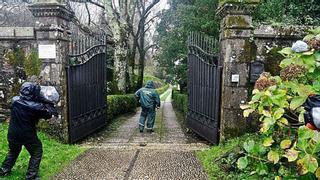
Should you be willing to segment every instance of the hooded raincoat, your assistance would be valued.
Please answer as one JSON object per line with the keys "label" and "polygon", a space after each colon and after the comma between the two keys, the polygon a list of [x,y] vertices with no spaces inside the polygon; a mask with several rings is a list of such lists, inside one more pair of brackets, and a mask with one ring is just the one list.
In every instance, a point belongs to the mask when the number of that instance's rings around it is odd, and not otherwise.
{"label": "hooded raincoat", "polygon": [[154,85],[152,81],[147,81],[146,85],[145,87],[138,90],[135,94],[141,105],[142,110],[139,122],[139,127],[140,131],[143,131],[145,124],[146,119],[147,121],[147,129],[153,129],[155,118],[155,109],[156,107],[160,107],[160,99],[158,94],[154,88]]}

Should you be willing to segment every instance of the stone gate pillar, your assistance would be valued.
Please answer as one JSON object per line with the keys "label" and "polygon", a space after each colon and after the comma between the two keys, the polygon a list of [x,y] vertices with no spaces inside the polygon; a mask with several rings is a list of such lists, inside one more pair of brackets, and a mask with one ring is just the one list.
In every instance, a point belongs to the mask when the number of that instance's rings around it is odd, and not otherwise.
{"label": "stone gate pillar", "polygon": [[253,27],[252,24],[252,19],[250,12],[253,8],[255,4],[226,3],[217,10],[219,14],[222,18],[220,36],[220,60],[223,66],[222,85],[221,107],[220,140],[222,141],[227,138],[237,136],[245,132],[250,126],[250,121],[247,121],[242,115],[242,111],[239,104],[248,102],[248,96],[252,89],[249,87],[253,87],[249,83],[249,63],[255,59],[256,46],[252,42]]}
{"label": "stone gate pillar", "polygon": [[43,62],[41,74],[41,83],[44,85],[54,85],[59,92],[61,98],[59,104],[58,102],[59,116],[58,121],[53,125],[49,125],[47,130],[52,134],[62,139],[63,141],[68,142],[68,133],[67,110],[67,87],[65,66],[67,58],[69,41],[68,34],[69,24],[73,14],[69,9],[67,9],[62,0],[39,0],[29,7],[36,19],[36,38],[38,46],[39,57]]}

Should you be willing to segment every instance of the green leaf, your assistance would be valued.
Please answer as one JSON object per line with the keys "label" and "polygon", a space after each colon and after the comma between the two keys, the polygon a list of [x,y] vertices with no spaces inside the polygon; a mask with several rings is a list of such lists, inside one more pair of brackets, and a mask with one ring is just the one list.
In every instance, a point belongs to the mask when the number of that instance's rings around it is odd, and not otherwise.
{"label": "green leaf", "polygon": [[295,97],[291,100],[290,105],[290,109],[294,110],[301,106],[305,101],[306,101],[307,97],[306,97],[299,96]]}
{"label": "green leaf", "polygon": [[316,36],[312,34],[308,34],[310,35],[305,36],[303,40],[306,41],[308,41],[314,38]]}
{"label": "green leaf", "polygon": [[303,158],[298,160],[297,162],[298,170],[300,175],[303,175],[309,172],[314,173],[318,168],[318,164],[317,159],[310,155],[311,154],[306,154]]}
{"label": "green leaf", "polygon": [[284,68],[293,63],[293,60],[291,58],[287,58],[283,60],[282,60],[279,66],[282,68]]}
{"label": "green leaf", "polygon": [[305,123],[303,122],[305,122],[304,117],[304,112],[301,112],[299,115],[299,122]]}
{"label": "green leaf", "polygon": [[255,144],[253,140],[249,140],[251,141],[246,142],[245,141],[243,146],[246,151],[246,152],[251,153],[253,149]]}
{"label": "green leaf", "polygon": [[315,175],[319,180],[320,178],[320,168],[317,168],[316,173],[315,171]]}
{"label": "green leaf", "polygon": [[242,170],[243,169],[245,169],[246,168],[248,164],[248,160],[246,156],[244,157],[240,157],[237,162],[237,167]]}
{"label": "green leaf", "polygon": [[279,159],[279,155],[278,152],[271,150],[270,152],[269,150],[268,156],[267,154],[268,158],[269,161],[274,163],[274,164],[278,163],[280,158]]}
{"label": "green leaf", "polygon": [[288,149],[291,145],[291,140],[287,139],[286,140],[282,140],[280,144],[281,149]]}
{"label": "green leaf", "polygon": [[256,169],[256,171],[260,176],[265,175],[269,174],[268,173],[268,168],[266,164],[264,163],[259,163]]}
{"label": "green leaf", "polygon": [[288,160],[288,162],[292,162],[296,160],[298,157],[299,153],[300,152],[293,149],[288,149],[290,150],[287,150],[285,154],[283,156],[287,158]]}
{"label": "green leaf", "polygon": [[262,114],[267,117],[271,117],[271,113],[269,111],[265,110],[264,111],[263,109]]}
{"label": "green leaf", "polygon": [[289,55],[293,53],[292,49],[289,47],[287,47],[285,48],[280,51],[277,51],[284,56]]}
{"label": "green leaf", "polygon": [[274,141],[272,138],[273,137],[269,137],[265,139],[264,138],[263,146],[267,147],[271,146]]}
{"label": "green leaf", "polygon": [[258,93],[254,95],[251,100],[252,102],[256,102],[259,101],[261,97],[261,93]]}
{"label": "green leaf", "polygon": [[273,118],[277,120],[281,118],[283,116],[284,112],[285,112],[283,108],[278,108],[274,113]]}
{"label": "green leaf", "polygon": [[304,52],[301,54],[306,55],[313,55],[314,53],[314,51],[306,51],[308,52]]}
{"label": "green leaf", "polygon": [[285,118],[281,118],[278,122],[279,127],[280,126],[284,126],[289,124],[287,119]]}

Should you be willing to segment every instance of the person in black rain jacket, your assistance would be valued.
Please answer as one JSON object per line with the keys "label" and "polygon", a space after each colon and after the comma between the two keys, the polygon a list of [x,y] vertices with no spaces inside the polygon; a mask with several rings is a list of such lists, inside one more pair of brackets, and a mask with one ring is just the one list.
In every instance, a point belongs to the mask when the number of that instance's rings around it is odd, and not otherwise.
{"label": "person in black rain jacket", "polygon": [[29,166],[26,175],[27,180],[35,179],[39,179],[38,173],[43,151],[41,141],[38,139],[37,134],[36,125],[40,119],[50,119],[53,115],[57,115],[57,112],[53,105],[54,104],[43,103],[39,101],[40,90],[40,86],[32,83],[26,82],[21,87],[20,92],[20,96],[17,96],[12,99],[11,116],[8,132],[8,137],[9,151],[0,169],[0,177],[3,176],[9,175],[20,153],[23,145],[27,150],[31,157],[30,156]]}

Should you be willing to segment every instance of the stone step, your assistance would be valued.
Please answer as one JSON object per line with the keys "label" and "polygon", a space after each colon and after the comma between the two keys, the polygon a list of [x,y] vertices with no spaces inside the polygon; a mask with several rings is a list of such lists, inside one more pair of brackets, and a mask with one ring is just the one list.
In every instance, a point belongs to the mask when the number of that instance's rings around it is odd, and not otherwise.
{"label": "stone step", "polygon": [[107,149],[114,150],[135,150],[139,149],[150,150],[154,150],[173,151],[198,151],[207,150],[211,147],[209,145],[201,143],[180,144],[174,143],[146,143],[143,142],[139,143],[104,143],[92,145],[86,144],[82,145],[82,147],[89,148]]}

